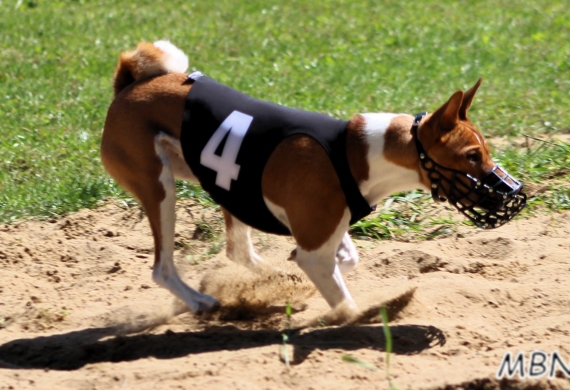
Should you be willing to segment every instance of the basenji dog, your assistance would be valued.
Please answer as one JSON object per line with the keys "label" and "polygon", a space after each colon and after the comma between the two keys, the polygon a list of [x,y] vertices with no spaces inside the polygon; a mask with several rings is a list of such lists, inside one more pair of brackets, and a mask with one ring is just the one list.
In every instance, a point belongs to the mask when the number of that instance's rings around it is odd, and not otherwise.
{"label": "basenji dog", "polygon": [[153,279],[183,301],[192,312],[207,311],[220,305],[214,297],[196,291],[181,280],[173,262],[175,223],[175,179],[198,181],[220,204],[225,219],[227,257],[252,268],[263,261],[255,251],[251,239],[251,226],[270,232],[292,235],[297,244],[293,258],[332,308],[342,305],[357,310],[341,274],[354,268],[360,259],[348,232],[350,224],[366,215],[377,202],[395,192],[417,189],[428,189],[436,201],[447,200],[476,225],[485,228],[498,227],[511,219],[526,205],[522,185],[492,161],[486,139],[468,118],[467,113],[482,79],[466,92],[459,90],[431,114],[364,113],[355,115],[348,121],[341,121],[319,114],[284,108],[243,95],[199,73],[187,74],[188,60],[185,54],[167,40],[153,43],[140,43],[135,50],[121,53],[114,77],[114,99],[108,111],[101,142],[101,160],[110,175],[141,202],[151,226],[155,248]]}

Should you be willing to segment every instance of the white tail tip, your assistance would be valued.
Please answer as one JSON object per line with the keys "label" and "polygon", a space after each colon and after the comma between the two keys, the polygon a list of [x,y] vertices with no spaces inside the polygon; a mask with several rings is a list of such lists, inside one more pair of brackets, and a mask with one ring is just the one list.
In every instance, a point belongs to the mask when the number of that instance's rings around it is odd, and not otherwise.
{"label": "white tail tip", "polygon": [[153,45],[165,53],[166,55],[163,60],[163,64],[164,68],[167,72],[176,73],[185,73],[188,68],[189,63],[188,58],[181,50],[174,45],[168,41],[164,40],[160,40],[153,43]]}

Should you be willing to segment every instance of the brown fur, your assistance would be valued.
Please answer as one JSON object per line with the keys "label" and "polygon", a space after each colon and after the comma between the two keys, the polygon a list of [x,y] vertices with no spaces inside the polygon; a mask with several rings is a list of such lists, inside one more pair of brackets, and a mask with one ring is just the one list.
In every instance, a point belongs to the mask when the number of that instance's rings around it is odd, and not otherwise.
{"label": "brown fur", "polygon": [[154,149],[154,138],[160,130],[179,139],[181,128],[185,98],[191,86],[184,84],[187,76],[180,74],[169,74],[142,81],[125,88],[122,93],[115,98],[108,111],[101,144],[101,156],[103,164],[112,177],[123,187],[134,195],[142,204],[148,216],[155,240],[156,261],[158,261],[162,240],[160,233],[160,213],[159,206],[165,195],[162,185],[159,181],[162,165]]}
{"label": "brown fur", "polygon": [[[164,53],[152,44],[147,42],[141,42],[134,51],[126,52],[121,53],[115,72],[114,79],[114,88],[115,96],[126,87],[136,81],[159,75],[165,73],[155,65],[160,63],[160,59]],[[146,73],[141,73],[142,70]]]}
{"label": "brown fur", "polygon": [[[443,105],[421,124],[418,136],[429,156],[442,166],[455,169],[475,177],[484,177],[494,166],[489,153],[490,149],[483,136],[475,126],[467,117],[467,111],[470,106],[475,93],[481,82],[481,79],[470,90],[465,93],[458,91]],[[480,153],[481,161],[477,163],[470,162],[466,157],[467,153],[476,151]]]}
{"label": "brown fur", "polygon": [[262,192],[273,203],[285,209],[289,221],[292,234],[300,247],[308,251],[320,248],[330,237],[336,229],[342,218],[346,205],[345,197],[335,170],[326,152],[318,142],[309,136],[303,135],[295,135],[287,138],[279,144],[267,162],[262,178]]}
{"label": "brown fur", "polygon": [[[481,78],[473,87],[466,92],[458,91],[453,94],[448,101],[423,120],[418,131],[418,137],[430,158],[440,165],[449,168],[463,172],[477,178],[482,178],[488,174],[495,165],[491,159],[489,147],[482,134],[468,118],[467,113],[476,92],[481,82]],[[481,161],[471,161],[466,157],[472,153],[477,153]],[[429,185],[425,171],[421,170],[423,184]],[[442,174],[451,180],[451,173],[444,170]]]}
{"label": "brown fur", "polygon": [[362,157],[367,156],[369,150],[369,146],[366,140],[364,131],[365,121],[363,116],[357,114],[352,117],[347,126],[347,157],[351,173],[358,184],[369,179],[369,170],[370,168],[367,159]]}
{"label": "brown fur", "polygon": [[413,169],[417,171],[419,179],[427,188],[431,185],[426,171],[421,167],[414,140],[412,136],[411,129],[413,122],[413,117],[406,115],[400,115],[393,118],[384,136],[385,142],[384,151],[384,155],[387,160],[395,164],[408,169]]}
{"label": "brown fur", "polygon": [[458,112],[458,116],[460,120],[468,120],[467,112],[470,107],[474,97],[478,89],[482,82],[482,78],[480,78],[474,86],[464,93],[463,101],[460,108]]}
{"label": "brown fur", "polygon": [[393,118],[384,135],[385,142],[384,153],[385,158],[389,161],[400,166],[410,169],[415,169],[419,171],[419,160],[412,135],[410,131],[413,123],[413,118],[408,115],[400,115]]}

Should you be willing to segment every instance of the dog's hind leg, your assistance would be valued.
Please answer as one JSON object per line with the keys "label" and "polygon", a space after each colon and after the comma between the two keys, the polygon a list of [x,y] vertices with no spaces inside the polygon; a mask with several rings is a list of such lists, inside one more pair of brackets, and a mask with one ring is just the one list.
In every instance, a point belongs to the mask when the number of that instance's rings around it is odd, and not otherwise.
{"label": "dog's hind leg", "polygon": [[[169,154],[161,141],[163,137],[159,134],[155,137],[147,132],[140,131],[136,137],[132,136],[128,137],[116,130],[110,132],[111,124],[106,127],[103,137],[101,150],[103,163],[108,171],[115,180],[134,195],[142,204],[147,214],[153,235],[155,246],[155,260],[153,268],[153,278],[155,282],[164,287],[184,302],[194,313],[210,309],[218,304],[217,300],[210,296],[197,292],[182,281],[179,276],[173,262],[175,221],[175,186],[173,170],[168,156]],[[133,133],[138,130],[137,126],[131,125],[130,131]],[[132,147],[133,137],[136,141],[138,148]]]}
{"label": "dog's hind leg", "polygon": [[157,156],[161,159],[162,169],[158,181],[165,195],[159,205],[158,214],[158,218],[154,218],[154,224],[151,220],[151,225],[156,225],[153,230],[157,230],[155,237],[155,243],[158,236],[160,246],[156,245],[156,258],[153,270],[153,278],[155,282],[168,290],[180,299],[184,301],[193,312],[198,312],[210,309],[218,304],[217,300],[210,296],[198,292],[190,287],[181,280],[173,262],[175,223],[175,202],[176,201],[174,175],[166,149],[160,135],[155,139],[155,148]]}
{"label": "dog's hind leg", "polygon": [[232,215],[229,211],[222,207],[225,222],[227,242],[226,243],[226,253],[228,258],[235,262],[246,266],[250,268],[254,268],[264,261],[262,259],[255,251],[251,237],[251,228]]}

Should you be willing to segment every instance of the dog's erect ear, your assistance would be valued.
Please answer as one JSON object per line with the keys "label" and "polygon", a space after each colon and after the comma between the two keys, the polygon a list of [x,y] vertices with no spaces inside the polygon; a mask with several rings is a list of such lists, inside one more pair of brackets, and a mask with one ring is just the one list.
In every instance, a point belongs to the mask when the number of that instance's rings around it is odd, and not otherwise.
{"label": "dog's erect ear", "polygon": [[459,119],[462,120],[467,120],[467,112],[470,107],[474,97],[482,81],[481,77],[474,86],[467,91],[465,92],[461,106],[459,110]]}
{"label": "dog's erect ear", "polygon": [[435,111],[430,119],[436,126],[440,130],[445,132],[453,129],[456,125],[459,120],[459,111],[461,107],[464,95],[463,91],[459,91],[455,92],[447,102]]}

